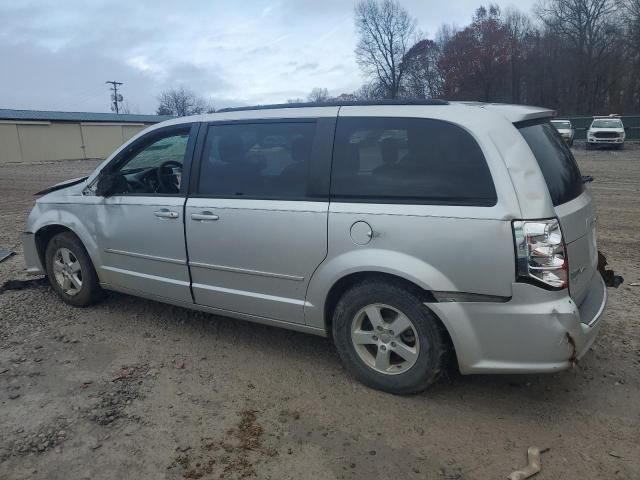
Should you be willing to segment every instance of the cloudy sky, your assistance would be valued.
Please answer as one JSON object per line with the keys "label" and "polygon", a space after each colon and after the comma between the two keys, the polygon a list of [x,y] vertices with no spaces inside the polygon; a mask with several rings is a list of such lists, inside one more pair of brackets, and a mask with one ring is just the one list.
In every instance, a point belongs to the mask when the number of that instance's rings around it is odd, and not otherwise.
{"label": "cloudy sky", "polygon": [[[68,0],[62,1],[0,0],[0,108],[109,112],[109,92],[105,80],[123,81],[122,91],[132,113],[155,113],[159,91],[171,87],[185,86],[212,100],[216,108],[235,105],[284,102],[287,98],[305,97],[313,87],[325,87],[334,95],[355,90],[363,81],[353,53],[356,40],[353,21],[353,0],[176,0]],[[419,30],[432,36],[442,23],[466,25],[482,0],[401,0],[402,5],[417,19]],[[521,10],[529,11],[535,0],[496,1],[502,8],[515,3]]]}

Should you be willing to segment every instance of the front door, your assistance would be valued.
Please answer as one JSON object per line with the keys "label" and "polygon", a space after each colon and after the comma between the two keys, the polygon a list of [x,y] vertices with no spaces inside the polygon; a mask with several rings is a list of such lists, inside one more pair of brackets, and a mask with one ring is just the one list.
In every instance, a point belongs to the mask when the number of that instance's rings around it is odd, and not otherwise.
{"label": "front door", "polygon": [[310,276],[326,256],[328,199],[327,190],[332,139],[323,137],[332,133],[334,119],[294,119],[209,125],[195,191],[187,201],[185,224],[195,303],[220,309],[289,322],[303,323],[306,291]]}
{"label": "front door", "polygon": [[101,252],[101,278],[113,288],[129,291],[138,294],[186,302],[192,302],[184,236],[183,212],[185,200],[184,186],[182,182],[182,169],[191,147],[191,123],[153,131],[137,140],[107,167],[118,179],[118,192],[104,199],[97,207],[96,224]]}

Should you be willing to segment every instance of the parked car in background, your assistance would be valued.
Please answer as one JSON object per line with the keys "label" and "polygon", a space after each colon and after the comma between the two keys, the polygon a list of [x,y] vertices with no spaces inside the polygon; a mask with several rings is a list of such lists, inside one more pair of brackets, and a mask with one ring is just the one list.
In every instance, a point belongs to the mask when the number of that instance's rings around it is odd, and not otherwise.
{"label": "parked car in background", "polygon": [[595,116],[587,132],[587,150],[601,145],[610,146],[620,149],[623,148],[626,135],[622,120],[615,115],[608,116]]}
{"label": "parked car in background", "polygon": [[89,176],[44,190],[29,216],[22,242],[28,272],[47,275],[54,291],[67,303],[84,307],[99,299],[104,288],[208,312],[330,337],[347,369],[364,384],[395,394],[422,391],[438,378],[454,355],[462,374],[552,372],[567,368],[588,351],[600,327],[607,294],[597,267],[594,208],[576,161],[550,122],[555,112],[540,107],[426,101],[266,106],[228,109],[212,114],[178,118],[150,127],[121,147]]}
{"label": "parked car in background", "polygon": [[551,120],[551,124],[555,127],[565,141],[569,146],[573,145],[575,131],[570,121],[561,119],[555,119]]}

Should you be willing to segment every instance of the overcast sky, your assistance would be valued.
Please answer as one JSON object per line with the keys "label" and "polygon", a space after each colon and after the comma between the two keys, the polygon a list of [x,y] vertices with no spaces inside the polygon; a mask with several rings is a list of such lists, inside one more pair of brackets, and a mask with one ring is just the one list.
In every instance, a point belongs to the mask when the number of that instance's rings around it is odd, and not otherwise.
{"label": "overcast sky", "polygon": [[[155,113],[159,91],[171,87],[185,86],[212,100],[216,108],[245,104],[280,103],[289,98],[305,97],[313,87],[326,87],[332,95],[354,91],[364,82],[353,54],[356,41],[353,18],[353,2],[349,0],[201,0],[163,1],[157,0],[68,0],[62,1],[0,0],[0,108],[109,112],[109,92],[105,80],[123,81],[122,92],[133,113]],[[442,23],[468,24],[475,8],[484,1],[477,0],[402,0],[402,4],[417,20],[419,29],[432,37]],[[528,12],[535,0],[493,1],[503,7],[513,4]]]}

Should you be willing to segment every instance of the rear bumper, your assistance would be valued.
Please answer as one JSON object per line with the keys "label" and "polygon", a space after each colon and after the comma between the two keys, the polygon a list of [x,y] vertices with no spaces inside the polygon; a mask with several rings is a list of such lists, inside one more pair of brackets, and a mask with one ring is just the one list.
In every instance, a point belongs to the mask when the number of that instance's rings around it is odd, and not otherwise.
{"label": "rear bumper", "polygon": [[530,373],[559,371],[567,368],[584,355],[592,344],[601,326],[601,320],[607,300],[606,287],[600,275],[596,273],[591,282],[588,294],[579,308],[565,291],[549,291],[523,283],[513,283],[513,295],[510,301],[503,303],[428,303],[429,307],[443,320],[453,341],[460,369],[463,374],[480,373]]}
{"label": "rear bumper", "polygon": [[45,271],[43,267],[37,251],[36,243],[34,234],[30,232],[24,232],[22,235],[23,252],[25,263],[27,273],[35,275],[44,275]]}

